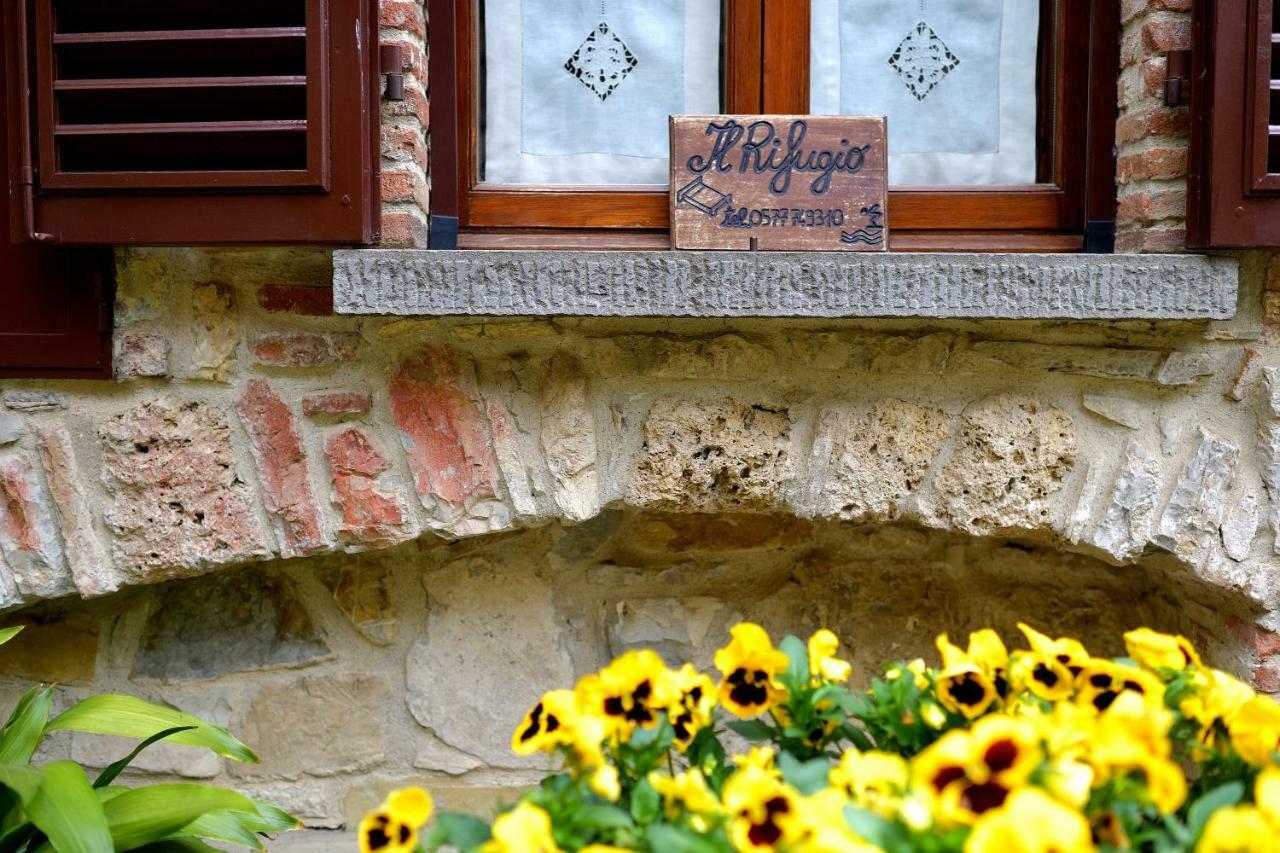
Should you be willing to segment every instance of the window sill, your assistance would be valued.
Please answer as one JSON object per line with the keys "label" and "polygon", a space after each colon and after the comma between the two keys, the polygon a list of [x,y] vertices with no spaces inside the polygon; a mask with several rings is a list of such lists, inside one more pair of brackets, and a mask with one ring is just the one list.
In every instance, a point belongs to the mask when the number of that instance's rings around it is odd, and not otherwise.
{"label": "window sill", "polygon": [[344,250],[334,254],[334,296],[338,313],[392,315],[782,317],[919,317],[923,318],[1219,320],[1233,318],[1237,305],[1238,267],[1234,259],[1194,255],[886,254],[636,251],[450,251]]}

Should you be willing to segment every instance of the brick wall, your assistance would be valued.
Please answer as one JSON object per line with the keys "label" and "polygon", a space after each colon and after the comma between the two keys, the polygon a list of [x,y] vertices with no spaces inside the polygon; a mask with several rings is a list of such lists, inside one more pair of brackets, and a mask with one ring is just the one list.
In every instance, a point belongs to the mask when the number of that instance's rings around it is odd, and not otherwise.
{"label": "brick wall", "polygon": [[422,0],[380,0],[380,35],[383,44],[401,44],[407,67],[405,74],[404,101],[382,100],[382,148],[381,152],[382,242],[386,246],[425,247],[427,243],[429,196],[427,131],[429,127],[429,111],[426,48],[427,24]]}

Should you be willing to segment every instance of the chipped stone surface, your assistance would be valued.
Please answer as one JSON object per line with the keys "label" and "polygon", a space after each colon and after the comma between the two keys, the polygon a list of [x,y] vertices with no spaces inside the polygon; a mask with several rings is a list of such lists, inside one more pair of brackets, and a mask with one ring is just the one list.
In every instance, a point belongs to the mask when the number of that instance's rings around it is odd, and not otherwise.
{"label": "chipped stone surface", "polygon": [[1162,386],[1177,387],[1193,385],[1203,379],[1214,374],[1217,366],[1212,355],[1206,352],[1194,352],[1176,351],[1169,354],[1160,367],[1156,375],[1156,382]]}
{"label": "chipped stone surface", "polygon": [[706,665],[704,650],[713,625],[719,628],[728,615],[723,600],[705,597],[641,599],[619,602],[610,616],[608,624],[609,651],[615,656],[637,649],[650,649],[659,653],[669,666],[678,667],[688,661],[695,661],[700,665]]}
{"label": "chipped stone surface", "polygon": [[1228,514],[1222,526],[1222,541],[1227,554],[1234,561],[1241,562],[1247,558],[1257,534],[1260,512],[1259,500],[1256,492],[1250,491],[1244,494]]}
{"label": "chipped stone surface", "polygon": [[497,464],[487,422],[479,400],[472,361],[458,351],[440,346],[427,346],[418,355],[405,361],[392,379],[389,388],[391,407],[416,485],[417,492],[433,526],[458,535],[474,535],[508,527],[510,512],[499,498]]}
{"label": "chipped stone surface", "polygon": [[862,416],[842,410],[826,410],[820,414],[816,442],[812,487],[816,494],[816,515],[871,521],[889,521],[898,518],[923,484],[929,467],[950,431],[949,418],[941,410],[913,402],[890,400],[878,404]]}
{"label": "chipped stone surface", "polygon": [[64,409],[68,406],[65,396],[55,392],[32,390],[13,390],[4,392],[3,397],[3,403],[9,409],[21,412],[40,412]]}
{"label": "chipped stone surface", "polygon": [[1264,429],[1261,452],[1263,464],[1262,474],[1264,484],[1270,500],[1269,522],[1274,537],[1272,552],[1280,555],[1280,424],[1272,424]]}
{"label": "chipped stone surface", "polygon": [[405,540],[415,532],[407,522],[405,511],[391,478],[382,476],[390,469],[390,463],[374,446],[365,432],[359,429],[351,428],[330,435],[325,442],[325,452],[333,482],[333,501],[343,518],[336,534],[340,542],[365,546],[386,546]]}
{"label": "chipped stone surface", "polygon": [[1136,430],[1142,426],[1147,409],[1142,404],[1127,398],[1085,393],[1082,398],[1084,408],[1107,421]]}
{"label": "chipped stone surface", "polygon": [[235,304],[233,292],[229,286],[221,283],[196,283],[192,290],[193,321],[192,330],[192,346],[189,371],[192,378],[221,382],[227,382],[236,367],[236,353],[240,338],[239,325],[234,312]]}
{"label": "chipped stone surface", "polygon": [[[552,587],[546,578],[533,574],[525,565],[507,566],[481,559],[464,559],[423,577],[429,601],[428,627],[412,646],[407,663],[408,707],[416,720],[447,745],[498,767],[527,767],[543,762],[518,758],[509,749],[510,731],[544,691],[554,686],[572,686],[575,674],[568,656],[558,639],[561,633],[552,601]],[[467,648],[486,648],[484,657],[466,653]]]}
{"label": "chipped stone surface", "polygon": [[226,413],[203,402],[182,403],[164,398],[143,402],[102,424],[100,431],[104,482],[111,498],[104,517],[112,534],[116,560],[131,582],[150,582],[203,572],[220,565],[264,558],[271,553],[257,518],[249,503],[247,486],[237,473]]}
{"label": "chipped stone surface", "polygon": [[168,376],[169,371],[170,339],[162,335],[143,333],[130,333],[120,337],[116,344],[115,363],[115,377],[121,379]]}
{"label": "chipped stone surface", "polygon": [[302,400],[302,409],[306,416],[316,418],[329,418],[340,419],[369,413],[372,408],[372,396],[368,391],[356,390],[337,390],[320,392],[304,396]]}
{"label": "chipped stone surface", "polygon": [[352,360],[361,344],[359,335],[352,333],[265,333],[255,337],[250,346],[256,363],[263,366],[281,368],[317,368],[330,367]]}
{"label": "chipped stone surface", "polygon": [[328,547],[319,508],[313,493],[308,472],[307,458],[292,410],[265,379],[251,379],[245,385],[236,407],[249,438],[257,468],[263,502],[273,524],[282,556],[288,558],[317,553]]}
{"label": "chipped stone surface", "polygon": [[231,672],[245,672],[303,665],[327,659],[331,653],[302,602],[295,584],[283,575],[252,569],[226,572],[160,587],[133,665],[133,676],[175,682],[209,679]]}
{"label": "chipped stone surface", "polygon": [[380,675],[341,673],[301,677],[281,686],[265,686],[249,706],[238,729],[246,743],[262,745],[260,764],[228,763],[233,774],[239,777],[297,780],[304,775],[322,777],[369,771],[385,762],[387,721],[391,689],[388,680]]}
{"label": "chipped stone surface", "polygon": [[960,530],[976,534],[988,534],[1006,530],[1042,530],[1052,527],[1048,499],[1059,490],[1075,462],[1077,449],[1074,423],[1067,414],[1052,405],[1030,398],[1003,395],[979,402],[966,409],[954,449],[937,479],[938,511]]}
{"label": "chipped stone surface", "polygon": [[1148,381],[1153,380],[1166,355],[1160,351],[1095,347],[1049,345],[1021,342],[980,342],[973,345],[972,351],[975,355],[995,360],[1007,366],[1022,370]]}
{"label": "chipped stone surface", "polygon": [[[531,518],[537,515],[538,507],[534,497],[530,469],[533,463],[523,452],[522,437],[518,417],[506,401],[496,394],[492,394],[485,399],[485,409],[490,425],[496,460],[502,473],[514,514],[519,519]],[[508,374],[506,378],[508,387],[514,389],[515,379]],[[521,393],[513,389],[510,393]]]}
{"label": "chipped stone surface", "polygon": [[343,557],[339,563],[327,563],[316,575],[331,593],[335,604],[342,613],[367,640],[377,646],[388,646],[398,637],[398,610],[392,602],[391,574],[385,561],[364,560],[359,556]]}
{"label": "chipped stone surface", "polygon": [[57,518],[72,579],[78,592],[86,598],[100,596],[116,591],[125,581],[110,559],[94,525],[94,517],[86,498],[84,484],[68,430],[59,424],[41,427],[38,433],[39,450],[51,496],[57,511]]}
{"label": "chipped stone surface", "polygon": [[1270,414],[1274,417],[1280,418],[1280,367],[1264,367],[1262,372],[1267,393],[1267,398]]}
{"label": "chipped stone surface", "polygon": [[1226,510],[1226,498],[1234,476],[1240,449],[1231,442],[1216,436],[1202,428],[1196,453],[1183,470],[1160,519],[1154,540],[1162,547],[1197,563],[1208,547],[1218,539],[1218,529]]}
{"label": "chipped stone surface", "polygon": [[0,548],[13,575],[17,590],[21,595],[34,598],[52,598],[74,592],[74,586],[65,562],[49,501],[37,482],[31,465],[19,456],[0,457]]}
{"label": "chipped stone surface", "polygon": [[1099,524],[1092,537],[1092,544],[1119,560],[1129,559],[1141,553],[1150,541],[1154,529],[1161,489],[1162,468],[1157,458],[1140,442],[1132,439],[1126,447],[1124,464],[1117,477],[1110,500]]}
{"label": "chipped stone surface", "polygon": [[552,359],[543,390],[540,443],[554,482],[554,500],[566,517],[573,520],[584,520],[597,514],[600,504],[596,429],[584,373],[577,360],[567,355],[559,354]]}
{"label": "chipped stone surface", "polygon": [[662,337],[636,335],[612,339],[609,344],[619,348],[624,355],[626,366],[655,379],[682,380],[716,379],[730,381],[750,380],[778,367],[777,357],[772,350],[737,335],[724,335],[709,339],[674,339]]}
{"label": "chipped stone surface", "polygon": [[780,507],[792,472],[791,425],[788,410],[748,404],[728,399],[707,401],[664,398],[654,403],[643,426],[644,443],[627,488],[627,502],[633,506],[682,507],[700,512],[738,509],[763,510]]}
{"label": "chipped stone surface", "polygon": [[20,416],[7,412],[0,412],[0,446],[5,446],[13,444],[20,440],[25,432],[24,422]]}

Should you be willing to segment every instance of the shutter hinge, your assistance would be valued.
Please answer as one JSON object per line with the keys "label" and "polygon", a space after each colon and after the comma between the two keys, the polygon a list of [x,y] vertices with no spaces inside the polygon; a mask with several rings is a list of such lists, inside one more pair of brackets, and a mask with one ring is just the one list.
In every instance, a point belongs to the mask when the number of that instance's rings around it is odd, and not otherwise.
{"label": "shutter hinge", "polygon": [[1174,50],[1166,53],[1166,64],[1164,84],[1164,102],[1166,106],[1173,107],[1190,104],[1191,86],[1191,50]]}
{"label": "shutter hinge", "polygon": [[380,44],[380,70],[386,79],[384,94],[385,99],[395,101],[404,101],[404,71],[408,68],[406,64],[403,46],[399,44]]}
{"label": "shutter hinge", "polygon": [[21,170],[21,184],[23,196],[24,210],[28,234],[34,242],[45,242],[53,240],[53,235],[39,230],[36,226],[35,177],[33,168],[29,165],[24,165]]}

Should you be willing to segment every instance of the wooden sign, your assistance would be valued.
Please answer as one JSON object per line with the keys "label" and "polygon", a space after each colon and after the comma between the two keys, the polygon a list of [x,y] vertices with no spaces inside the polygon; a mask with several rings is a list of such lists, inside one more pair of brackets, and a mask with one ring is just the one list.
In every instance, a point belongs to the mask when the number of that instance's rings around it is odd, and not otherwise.
{"label": "wooden sign", "polygon": [[671,150],[670,204],[673,246],[678,249],[721,249],[886,251],[888,241],[886,122],[884,117],[807,116],[672,116],[670,122]]}

